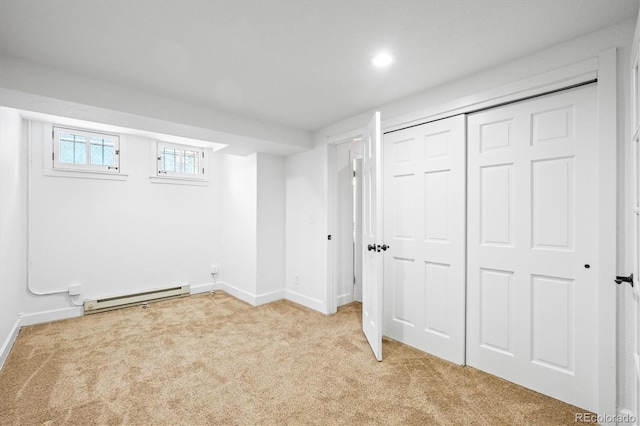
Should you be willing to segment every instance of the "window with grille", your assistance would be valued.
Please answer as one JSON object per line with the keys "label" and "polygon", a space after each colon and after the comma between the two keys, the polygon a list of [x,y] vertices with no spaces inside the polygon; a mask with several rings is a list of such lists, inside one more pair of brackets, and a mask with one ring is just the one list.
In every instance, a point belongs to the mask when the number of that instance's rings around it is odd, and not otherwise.
{"label": "window with grille", "polygon": [[205,169],[204,166],[204,149],[199,147],[173,144],[162,142],[157,142],[157,175],[160,177],[170,177],[188,179],[196,179],[200,180],[204,178]]}
{"label": "window with grille", "polygon": [[120,173],[120,139],[118,135],[98,133],[84,130],[53,127],[53,150],[52,157],[54,169],[60,169],[82,171],[90,171],[112,173]]}

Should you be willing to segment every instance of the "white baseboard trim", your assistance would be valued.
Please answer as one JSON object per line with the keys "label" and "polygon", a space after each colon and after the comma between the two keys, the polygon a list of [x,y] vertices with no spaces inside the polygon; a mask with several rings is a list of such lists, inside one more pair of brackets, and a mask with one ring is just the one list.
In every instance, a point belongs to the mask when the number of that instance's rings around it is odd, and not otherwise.
{"label": "white baseboard trim", "polygon": [[257,306],[273,302],[279,300],[285,299],[285,292],[284,288],[279,290],[273,291],[268,293],[264,293],[256,296],[256,306]]}
{"label": "white baseboard trim", "polygon": [[239,299],[256,307],[256,297],[255,295],[225,282],[220,281],[215,284],[217,288],[226,292],[238,299]]}
{"label": "white baseboard trim", "polygon": [[21,318],[19,317],[14,324],[7,337],[0,348],[0,371],[2,368],[6,360],[17,337],[21,327]]}
{"label": "white baseboard trim", "polygon": [[285,290],[283,289],[261,294],[257,295],[238,288],[225,282],[217,282],[214,288],[222,290],[241,300],[246,302],[254,306],[257,306],[283,299],[285,298]]}
{"label": "white baseboard trim", "polygon": [[27,326],[71,318],[83,316],[83,307],[69,307],[65,308],[52,310],[27,314],[18,314],[18,318],[7,337],[0,348],[0,369],[2,369],[21,328]]}
{"label": "white baseboard trim", "polygon": [[83,307],[67,307],[69,308],[64,308],[40,312],[25,314],[19,314],[21,322],[20,325],[21,327],[65,319],[83,316]]}
{"label": "white baseboard trim", "polygon": [[337,298],[337,305],[338,307],[352,302],[354,301],[354,296],[348,293],[347,294],[339,295]]}
{"label": "white baseboard trim", "polygon": [[285,292],[285,297],[286,299],[301,305],[317,311],[321,313],[326,314],[326,308],[324,303],[320,300],[306,296],[296,292],[286,289]]}
{"label": "white baseboard trim", "polygon": [[215,289],[215,285],[212,281],[211,283],[198,284],[194,285],[190,285],[190,294],[192,295],[209,292],[213,291]]}

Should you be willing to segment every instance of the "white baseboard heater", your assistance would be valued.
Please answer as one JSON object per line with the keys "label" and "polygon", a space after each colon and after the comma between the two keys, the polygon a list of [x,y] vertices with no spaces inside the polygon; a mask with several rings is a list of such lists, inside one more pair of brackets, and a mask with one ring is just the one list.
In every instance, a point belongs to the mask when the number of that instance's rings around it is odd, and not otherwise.
{"label": "white baseboard heater", "polygon": [[120,296],[94,300],[88,300],[84,301],[84,313],[89,314],[101,312],[132,306],[143,304],[147,302],[183,297],[190,294],[190,285],[184,285],[178,287],[168,288],[139,293]]}

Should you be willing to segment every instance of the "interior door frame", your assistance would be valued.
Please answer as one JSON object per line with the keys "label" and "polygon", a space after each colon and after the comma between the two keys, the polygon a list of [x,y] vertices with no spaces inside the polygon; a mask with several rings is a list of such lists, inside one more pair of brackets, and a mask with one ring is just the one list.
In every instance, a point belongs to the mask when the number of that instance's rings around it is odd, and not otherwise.
{"label": "interior door frame", "polygon": [[[640,47],[637,42],[633,45],[630,75],[631,79],[631,122],[630,130],[631,140],[626,142],[631,144],[632,171],[633,181],[632,187],[633,191],[633,203],[631,207],[633,222],[633,262],[632,267],[634,276],[632,289],[624,288],[622,292],[629,291],[634,300],[632,304],[634,311],[631,316],[633,323],[632,331],[634,341],[632,345],[633,355],[633,367],[632,404],[630,408],[636,419],[640,416],[640,310],[639,302],[640,296],[640,207],[640,86]],[[626,275],[629,271],[619,271],[622,275]]]}
{"label": "interior door frame", "polygon": [[[617,413],[616,324],[617,309],[616,302],[616,288],[613,282],[616,272],[616,234],[617,124],[617,48],[610,48],[590,59],[531,77],[493,89],[410,113],[383,120],[381,124],[383,137],[387,132],[461,114],[465,114],[540,95],[597,80],[598,106],[598,154],[601,160],[598,175],[599,216],[598,239],[599,243],[598,258],[600,264],[598,309],[599,327],[597,331],[599,344],[598,387],[598,415],[612,415]],[[335,312],[335,308],[329,309],[331,303],[335,306],[335,288],[331,278],[332,258],[329,252],[328,263],[330,280],[327,284],[327,312]],[[331,144],[361,135],[361,128],[337,135],[328,137],[329,149]],[[327,197],[328,209],[328,225],[330,229],[333,219],[330,192]],[[332,184],[329,179],[327,189],[331,192]]]}
{"label": "interior door frame", "polygon": [[[337,166],[336,153],[337,155],[337,146],[343,143],[362,141],[362,128],[345,133],[341,134],[334,137],[328,138],[327,145],[327,227],[328,235],[333,235],[337,226],[337,221],[339,216],[336,211],[337,207],[337,182],[335,178]],[[329,315],[337,312],[337,284],[335,273],[337,258],[335,254],[334,245],[330,239],[327,243],[327,277],[326,300],[326,310],[325,314]]]}

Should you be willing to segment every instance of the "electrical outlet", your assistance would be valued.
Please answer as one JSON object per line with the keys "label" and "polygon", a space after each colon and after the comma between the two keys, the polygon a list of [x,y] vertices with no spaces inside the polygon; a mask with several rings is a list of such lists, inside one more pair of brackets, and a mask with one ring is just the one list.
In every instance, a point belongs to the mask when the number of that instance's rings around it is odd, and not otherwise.
{"label": "electrical outlet", "polygon": [[218,274],[219,272],[218,266],[214,264],[212,264],[211,267],[211,274]]}
{"label": "electrical outlet", "polygon": [[294,283],[295,285],[299,285],[299,276],[300,275],[296,274],[294,276]]}
{"label": "electrical outlet", "polygon": [[71,284],[70,286],[69,284],[68,291],[70,296],[76,296],[81,294],[81,284]]}

